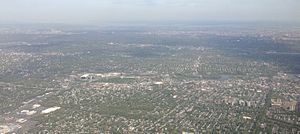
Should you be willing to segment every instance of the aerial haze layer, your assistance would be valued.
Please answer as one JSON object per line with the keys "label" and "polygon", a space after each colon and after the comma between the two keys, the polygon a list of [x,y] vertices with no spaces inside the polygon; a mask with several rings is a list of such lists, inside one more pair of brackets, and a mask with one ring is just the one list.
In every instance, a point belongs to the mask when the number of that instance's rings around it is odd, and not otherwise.
{"label": "aerial haze layer", "polygon": [[183,22],[216,21],[268,21],[289,22],[298,23],[300,20],[300,1],[296,0],[42,0],[44,1],[36,0],[1,0],[0,11],[0,22],[5,23],[56,23],[79,24],[100,24],[114,22],[171,22],[178,21]]}

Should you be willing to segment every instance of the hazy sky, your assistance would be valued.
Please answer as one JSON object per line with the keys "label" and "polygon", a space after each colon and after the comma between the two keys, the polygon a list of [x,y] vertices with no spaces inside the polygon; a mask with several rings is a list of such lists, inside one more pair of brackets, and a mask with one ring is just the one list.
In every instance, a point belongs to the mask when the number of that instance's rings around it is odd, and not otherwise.
{"label": "hazy sky", "polygon": [[173,21],[279,21],[300,22],[300,0],[0,0],[0,22],[14,22],[55,23],[93,24],[97,24],[111,22],[119,22],[138,21],[142,22]]}

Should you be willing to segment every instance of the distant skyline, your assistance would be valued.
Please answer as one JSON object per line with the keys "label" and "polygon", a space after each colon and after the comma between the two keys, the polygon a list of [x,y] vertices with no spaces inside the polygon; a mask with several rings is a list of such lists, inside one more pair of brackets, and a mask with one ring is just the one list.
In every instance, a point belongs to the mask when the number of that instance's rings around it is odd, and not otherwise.
{"label": "distant skyline", "polygon": [[0,0],[0,23],[6,23],[10,22],[17,23],[55,23],[99,25],[112,22],[124,22],[128,23],[133,22],[196,22],[219,21],[252,21],[250,22],[261,21],[287,22],[300,23],[300,0]]}

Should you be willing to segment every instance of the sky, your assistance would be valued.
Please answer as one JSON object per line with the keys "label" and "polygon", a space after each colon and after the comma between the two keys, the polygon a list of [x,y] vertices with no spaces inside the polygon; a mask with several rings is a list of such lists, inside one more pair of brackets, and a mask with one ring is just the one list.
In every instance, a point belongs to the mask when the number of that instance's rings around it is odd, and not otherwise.
{"label": "sky", "polygon": [[114,22],[195,22],[218,21],[252,21],[250,22],[263,21],[292,22],[296,23],[300,22],[300,0],[0,0],[0,22],[16,22],[20,23],[24,22],[29,23],[56,23],[79,24],[98,24]]}

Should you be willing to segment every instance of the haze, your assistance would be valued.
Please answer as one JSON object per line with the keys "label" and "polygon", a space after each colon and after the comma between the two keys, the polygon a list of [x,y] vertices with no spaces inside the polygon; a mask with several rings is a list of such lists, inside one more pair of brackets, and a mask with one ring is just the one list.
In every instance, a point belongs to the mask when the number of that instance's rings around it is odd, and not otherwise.
{"label": "haze", "polygon": [[7,22],[46,23],[57,23],[80,24],[97,24],[113,22],[139,22],[182,21],[268,21],[291,22],[300,22],[300,0],[0,0],[0,22],[3,23]]}

